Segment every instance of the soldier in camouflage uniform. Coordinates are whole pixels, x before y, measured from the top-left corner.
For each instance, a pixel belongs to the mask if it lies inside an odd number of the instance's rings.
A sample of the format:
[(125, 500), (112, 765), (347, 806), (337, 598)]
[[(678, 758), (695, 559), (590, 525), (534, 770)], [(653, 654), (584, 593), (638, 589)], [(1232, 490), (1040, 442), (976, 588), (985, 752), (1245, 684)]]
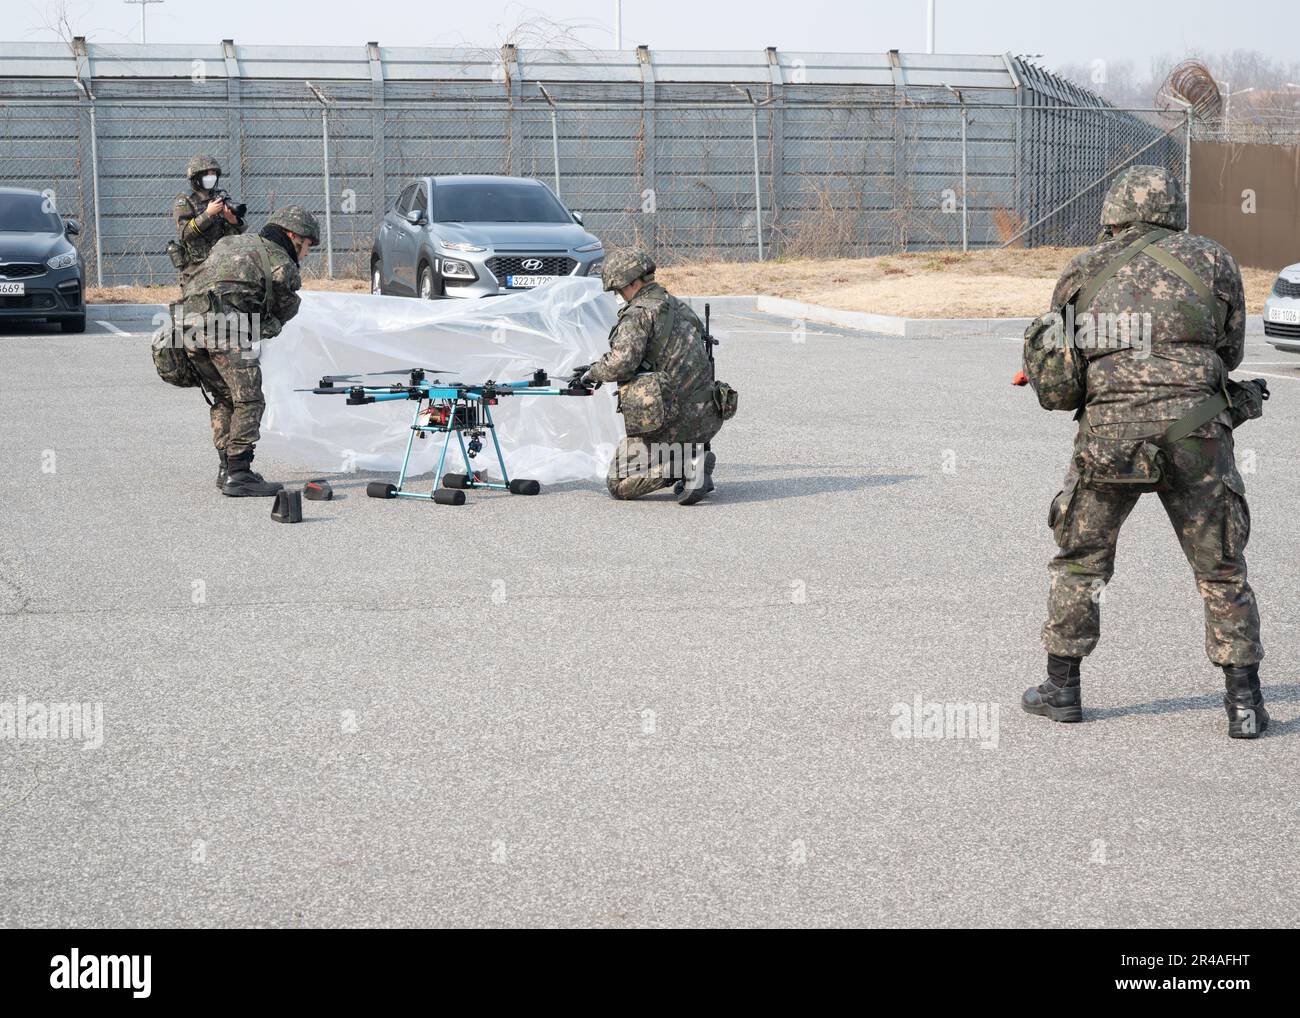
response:
[(319, 240), (318, 222), (310, 212), (296, 205), (275, 211), (260, 234), (229, 236), (217, 243), (201, 268), (182, 289), (187, 338), (186, 354), (214, 401), (210, 412), (213, 440), (221, 461), (217, 479), (218, 488), (228, 496), (273, 496), (283, 485), (267, 482), (251, 469), (264, 406), (260, 366), (248, 340), (273, 338), (299, 310), (300, 263)]
[(713, 374), (702, 323), (692, 310), (655, 281), (655, 263), (643, 249), (611, 252), (604, 261), (602, 279), (605, 291), (615, 290), (625, 300), (609, 338), (610, 350), (583, 375), (584, 383), (620, 383), (620, 409), (628, 422), (633, 394), (625, 385), (644, 372), (659, 372), (670, 408), (663, 426), (645, 433), (629, 434), (620, 444), (608, 470), (607, 485), (612, 497), (622, 500), (638, 498), (673, 484), (680, 504), (695, 504), (713, 490), (714, 453), (705, 446), (721, 429), (722, 419), (712, 399)]
[(213, 246), (223, 237), (244, 232), (247, 224), (219, 197), (214, 197), (213, 192), (218, 186), (221, 173), (219, 163), (213, 156), (201, 153), (191, 158), (187, 166), (187, 176), (191, 185), (191, 192), (179, 194), (174, 201), (172, 211), (178, 243), (186, 265), (179, 269), (182, 286), (198, 272)]
[[(1231, 416), (1225, 411), (1173, 441), (1164, 432), (1193, 408), (1224, 390), (1229, 371), (1240, 365), (1244, 352), (1245, 306), (1241, 273), (1232, 256), (1216, 242), (1186, 232), (1186, 208), (1179, 183), (1163, 167), (1137, 166), (1123, 173), (1104, 198), (1101, 221), (1108, 237), (1071, 261), (1056, 287), (1052, 307), (1058, 308), (1142, 237), (1153, 245), (1123, 262), (1095, 291), (1084, 314), (1150, 315), (1149, 344), (1079, 345), (1086, 359), (1086, 397), (1074, 459), (1048, 516), (1060, 551), (1051, 562), (1048, 616), (1041, 635), (1048, 654), (1048, 681), (1024, 694), (1024, 709), (1060, 721), (1081, 721), (1080, 662), (1096, 646), (1100, 633), (1100, 592), (1112, 576), (1119, 530), (1142, 494), (1132, 484), (1116, 483), (1115, 463), (1133, 462), (1144, 440), (1164, 450), (1164, 482), (1156, 489), (1190, 565), (1204, 603), (1206, 651), (1212, 663), (1224, 669), (1230, 737), (1252, 738), (1268, 726), (1257, 672), (1262, 656), (1259, 615), (1243, 557), (1251, 525), (1243, 482), (1235, 463)], [(1163, 261), (1162, 250), (1202, 281), (1201, 292)]]

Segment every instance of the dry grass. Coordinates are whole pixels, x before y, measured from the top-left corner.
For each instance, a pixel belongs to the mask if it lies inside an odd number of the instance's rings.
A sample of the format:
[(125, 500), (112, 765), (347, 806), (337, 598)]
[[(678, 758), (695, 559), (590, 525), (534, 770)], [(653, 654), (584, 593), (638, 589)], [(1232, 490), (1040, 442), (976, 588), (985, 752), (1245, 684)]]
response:
[[(977, 317), (1028, 317), (1046, 311), (1057, 277), (1080, 248), (1045, 248), (997, 249), (966, 253), (954, 252), (911, 253), (860, 259), (796, 259), (757, 263), (699, 263), (663, 268), (657, 276), (671, 291), (688, 294), (764, 294), (849, 310), (922, 318)], [(1259, 269), (1244, 269), (1249, 314), (1260, 314), (1277, 273)]]
[[(861, 259), (794, 259), (763, 262), (703, 262), (663, 268), (657, 276), (671, 290), (680, 294), (734, 295), (765, 294), (843, 309), (920, 318), (995, 317), (1028, 317), (1046, 310), (1057, 277), (1079, 248), (987, 249), (966, 254), (948, 252), (910, 253)], [(177, 287), (88, 288), (87, 303), (165, 303), (178, 299)], [(1249, 314), (1260, 314), (1276, 275), (1272, 270), (1244, 269)], [(368, 292), (368, 280), (358, 279), (306, 279), (303, 288), (344, 292)]]
[[(91, 287), (86, 289), (86, 300), (88, 304), (114, 304), (131, 303), (164, 304), (179, 300), (179, 286), (145, 286)], [(369, 293), (369, 281), (361, 278), (343, 279), (308, 278), (303, 280), (303, 289), (324, 291)]]

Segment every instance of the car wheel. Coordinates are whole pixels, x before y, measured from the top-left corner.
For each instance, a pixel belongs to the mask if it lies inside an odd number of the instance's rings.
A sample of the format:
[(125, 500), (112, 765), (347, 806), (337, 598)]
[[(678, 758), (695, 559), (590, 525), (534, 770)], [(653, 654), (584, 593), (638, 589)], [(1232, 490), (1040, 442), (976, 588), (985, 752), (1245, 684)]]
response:
[(59, 320), (59, 324), (62, 332), (67, 333), (84, 333), (86, 326), (86, 316), (83, 314), (78, 316), (65, 318)]
[(426, 264), (421, 266), (418, 285), (418, 295), (420, 299), (427, 300), (432, 300), (441, 295), (436, 292), (432, 269)]
[(384, 295), (382, 283), (382, 266), (380, 261), (376, 260), (372, 265), (371, 288), (372, 295)]

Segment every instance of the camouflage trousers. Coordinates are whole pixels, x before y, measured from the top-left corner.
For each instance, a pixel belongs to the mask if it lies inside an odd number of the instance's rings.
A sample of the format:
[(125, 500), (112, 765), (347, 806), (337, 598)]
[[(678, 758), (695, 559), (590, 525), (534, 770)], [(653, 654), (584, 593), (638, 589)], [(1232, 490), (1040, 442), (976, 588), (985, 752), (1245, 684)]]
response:
[(200, 347), (185, 351), (214, 402), (209, 411), (214, 445), (219, 452), (229, 457), (240, 457), (251, 454), (260, 436), (260, 423), (265, 408), (259, 360), (247, 358), (242, 350), (208, 350)]
[[(1241, 477), (1236, 468), (1232, 433), (1225, 425), (1213, 424), (1166, 448), (1169, 478), (1167, 489), (1157, 492), (1191, 567), (1204, 605), (1206, 653), (1213, 664), (1243, 666), (1259, 662), (1263, 658), (1257, 602), (1248, 581), (1244, 552), (1250, 532), (1250, 517)], [(1048, 615), (1041, 637), (1049, 654), (1084, 657), (1094, 649), (1100, 637), (1100, 594), (1113, 574), (1117, 543), (1122, 526), (1142, 494), (1118, 485), (1080, 483), (1076, 459), (1049, 511), (1049, 522), (1060, 550), (1049, 565), (1050, 583)]]
[(611, 496), (622, 501), (643, 497), (682, 478), (684, 464), (700, 451), (694, 446), (710, 441), (720, 430), (723, 422), (711, 400), (702, 403), (684, 404), (673, 422), (657, 431), (642, 435), (625, 437), (620, 443), (610, 463), (607, 475), (607, 486)]

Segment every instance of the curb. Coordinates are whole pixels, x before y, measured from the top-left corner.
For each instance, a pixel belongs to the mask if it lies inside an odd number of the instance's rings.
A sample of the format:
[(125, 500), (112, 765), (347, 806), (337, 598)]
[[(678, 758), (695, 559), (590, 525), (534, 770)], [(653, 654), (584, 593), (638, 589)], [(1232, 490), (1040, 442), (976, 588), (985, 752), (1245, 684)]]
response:
[(144, 321), (152, 321), (155, 316), (166, 312), (167, 304), (86, 304), (87, 317), (92, 320), (115, 322), (129, 321), (133, 322)]
[(955, 319), (915, 319), (898, 316), (848, 311), (785, 299), (759, 296), (755, 299), (757, 311), (903, 338), (931, 339), (961, 337), (967, 338), (1013, 336), (1019, 339), (1032, 318)]

